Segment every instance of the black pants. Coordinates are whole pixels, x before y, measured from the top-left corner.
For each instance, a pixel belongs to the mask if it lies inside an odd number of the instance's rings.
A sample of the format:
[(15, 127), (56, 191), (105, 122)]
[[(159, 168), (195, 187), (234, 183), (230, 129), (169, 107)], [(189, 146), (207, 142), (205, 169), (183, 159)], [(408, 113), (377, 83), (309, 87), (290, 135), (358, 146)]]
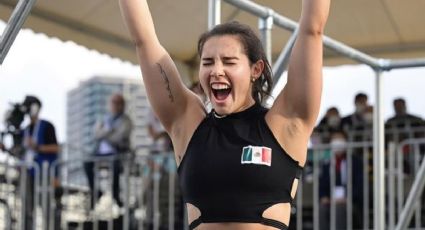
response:
[[(112, 171), (112, 190), (113, 197), (119, 206), (123, 205), (121, 200), (119, 196), (119, 176), (121, 171), (120, 162), (117, 160), (115, 160), (111, 162), (112, 164), (112, 168), (110, 168)], [(85, 164), (84, 162), (84, 167), (87, 177), (90, 189), (90, 192), (92, 197), (91, 202), (91, 208), (94, 208), (94, 202), (95, 192), (97, 192), (98, 198), (102, 195), (102, 192), (97, 187), (97, 191), (94, 191), (94, 183), (95, 175), (94, 171), (98, 167), (95, 167), (95, 162), (86, 162)]]

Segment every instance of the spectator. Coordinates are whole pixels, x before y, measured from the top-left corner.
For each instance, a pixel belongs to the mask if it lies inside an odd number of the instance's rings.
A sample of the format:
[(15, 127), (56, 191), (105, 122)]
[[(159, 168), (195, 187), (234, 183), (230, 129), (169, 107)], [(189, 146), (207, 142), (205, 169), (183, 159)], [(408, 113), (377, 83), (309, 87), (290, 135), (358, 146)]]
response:
[[(420, 138), (424, 136), (424, 131), (419, 129), (419, 133), (412, 129), (425, 125), (425, 123), (423, 119), (417, 116), (408, 113), (406, 103), (403, 98), (397, 98), (393, 100), (393, 104), (395, 115), (387, 120), (385, 124), (386, 130), (386, 144), (393, 142), (397, 144), (406, 139), (411, 138)], [(402, 151), (404, 155), (403, 160), (403, 169), (404, 173), (409, 174), (412, 172), (413, 158), (413, 154), (409, 154), (412, 150), (410, 145), (403, 145)], [(425, 146), (421, 145), (420, 148), (425, 150)]]
[(152, 154), (162, 153), (172, 151), (172, 143), (170, 138), (168, 134), (157, 117), (152, 110), (150, 110), (148, 118), (148, 131), (150, 136), (152, 140), (152, 144), (151, 145), (150, 150)]
[(368, 105), (365, 110), (365, 111), (363, 115), (364, 124), (367, 126), (371, 126), (373, 122), (373, 106)]
[(386, 121), (386, 126), (390, 127), (394, 127), (401, 128), (407, 126), (413, 127), (422, 126), (424, 125), (424, 120), (421, 118), (408, 113), (406, 103), (404, 99), (402, 98), (398, 98), (394, 99), (393, 104), (395, 115)]
[(330, 133), (342, 130), (341, 119), (340, 113), (336, 107), (332, 107), (327, 110), (327, 111), (325, 115), (321, 120), (318, 125), (315, 129), (315, 133), (316, 133), (321, 136), (320, 137), (320, 143), (329, 143), (330, 137)]
[(355, 101), (354, 102), (355, 106), (355, 110), (352, 114), (347, 116), (342, 119), (342, 127), (346, 130), (350, 130), (358, 126), (363, 124), (364, 120), (364, 115), (363, 115), (368, 105), (368, 98), (366, 94), (362, 93), (358, 93), (355, 97)]
[[(121, 94), (113, 94), (109, 100), (109, 107), (110, 113), (105, 116), (103, 120), (97, 123), (95, 127), (95, 135), (96, 145), (94, 153), (94, 157), (116, 156), (129, 152), (130, 148), (130, 137), (132, 129), (132, 123), (130, 117), (125, 112), (125, 100)], [(122, 206), (122, 202), (119, 196), (119, 175), (121, 171), (120, 159), (115, 159), (112, 163), (112, 177), (113, 197), (118, 205), (118, 206)], [(93, 173), (94, 166), (94, 162), (85, 162), (85, 168), (91, 192), (92, 197), (94, 197), (94, 171)], [(93, 209), (94, 203), (94, 199), (92, 199), (91, 206)], [(98, 191), (99, 198), (102, 194), (100, 191)]]
[[(149, 117), (148, 130), (152, 140), (150, 151), (152, 158), (149, 159), (148, 163), (152, 172), (145, 194), (146, 216), (147, 216), (145, 226), (148, 229), (153, 229), (153, 222), (154, 218), (159, 218), (159, 229), (167, 229), (168, 225), (168, 218), (165, 217), (168, 213), (169, 172), (166, 166), (171, 163), (175, 168), (175, 161), (170, 153), (169, 158), (164, 155), (158, 157), (158, 154), (167, 154), (172, 152), (173, 148), (171, 140), (168, 134), (157, 117), (152, 110), (150, 110)], [(154, 182), (153, 178), (159, 178), (158, 182), (160, 186), (159, 195), (159, 209), (160, 217), (155, 217), (154, 208)], [(199, 89), (196, 85), (192, 85), (191, 89), (197, 94)], [(175, 211), (179, 211), (180, 202), (176, 202)], [(178, 185), (174, 189), (179, 195)], [(177, 199), (181, 198), (177, 195)]]
[[(346, 222), (347, 186), (348, 176), (347, 157), (346, 153), (347, 147), (347, 139), (345, 134), (341, 131), (337, 131), (331, 134), (331, 139), (330, 143), (332, 155), (330, 156), (335, 158), (335, 185), (332, 198), (331, 193), (331, 162), (329, 159), (324, 162), (321, 167), (319, 188), (320, 206), (320, 229), (330, 229), (330, 208), (331, 199), (334, 199), (336, 211), (336, 229), (347, 229)], [(361, 158), (354, 154), (351, 155), (352, 163), (351, 176), (352, 174), (352, 188), (353, 220), (354, 228), (358, 228), (362, 227), (363, 195), (363, 167)]]
[[(46, 120), (40, 119), (39, 115), (42, 105), (41, 101), (37, 98), (33, 96), (27, 96), (23, 104), (27, 108), (30, 119), (30, 124), (25, 128), (24, 132), (25, 162), (31, 167), (34, 163), (37, 164), (40, 170), (44, 162), (47, 162), (49, 167), (49, 173), (50, 171), (50, 165), (57, 160), (60, 149), (56, 138), (55, 129), (52, 123)], [(34, 180), (35, 172), (33, 168), (29, 172), (30, 175), (27, 179), (26, 208), (25, 216), (26, 215), (25, 229), (32, 229), (35, 217), (32, 216), (34, 208)], [(59, 185), (58, 180), (54, 179), (53, 186), (56, 187)], [(42, 174), (40, 178), (45, 178)], [(39, 172), (43, 172), (41, 169)]]
[(369, 105), (367, 105), (365, 110), (363, 114), (363, 122), (358, 124), (356, 128), (353, 130), (358, 132), (357, 139), (356, 137), (355, 141), (372, 141), (373, 139), (373, 131), (372, 133), (373, 127), (373, 121), (374, 117), (373, 112), (373, 106)]
[(341, 122), (343, 130), (347, 133), (349, 141), (356, 142), (364, 141), (364, 133), (366, 126), (364, 118), (364, 114), (368, 106), (368, 98), (366, 94), (362, 93), (358, 93), (355, 97), (354, 103), (355, 105), (355, 109), (354, 113), (343, 118)]

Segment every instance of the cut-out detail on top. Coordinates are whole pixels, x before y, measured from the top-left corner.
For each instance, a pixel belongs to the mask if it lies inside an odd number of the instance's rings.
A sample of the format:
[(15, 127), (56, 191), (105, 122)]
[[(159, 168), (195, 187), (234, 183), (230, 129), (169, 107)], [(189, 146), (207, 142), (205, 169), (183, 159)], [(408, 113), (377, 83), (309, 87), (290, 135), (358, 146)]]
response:
[(188, 216), (188, 223), (190, 224), (194, 221), (200, 218), (201, 216), (201, 212), (199, 208), (198, 208), (194, 205), (190, 203), (186, 203), (187, 210)]
[(291, 189), (291, 195), (292, 199), (294, 199), (297, 191), (299, 180), (298, 178), (295, 178), (293, 181)]
[(270, 219), (275, 221), (280, 222), (288, 226), (289, 225), (289, 221), (291, 209), (291, 204), (289, 203), (278, 203), (269, 207), (265, 210), (264, 211), (262, 215), (263, 218)]

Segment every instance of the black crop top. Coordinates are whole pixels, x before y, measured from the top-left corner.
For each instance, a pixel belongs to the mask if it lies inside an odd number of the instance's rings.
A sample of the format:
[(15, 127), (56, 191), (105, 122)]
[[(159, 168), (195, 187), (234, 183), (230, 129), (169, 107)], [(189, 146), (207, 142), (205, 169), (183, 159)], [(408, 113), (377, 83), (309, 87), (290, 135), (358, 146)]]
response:
[(197, 207), (201, 213), (201, 217), (189, 224), (192, 230), (201, 223), (236, 222), (253, 223), (260, 223), (282, 229), (286, 229), (286, 225), (280, 222), (262, 217), (264, 211), (273, 204), (292, 202), (291, 190), (294, 179), (299, 177), (302, 169), (297, 162), (290, 157), (275, 139), (265, 120), (266, 109), (257, 104), (243, 111), (232, 114), (222, 118), (218, 118), (213, 111), (203, 120), (195, 131), (188, 145), (187, 150), (178, 169), (181, 187), (185, 203), (189, 203)]

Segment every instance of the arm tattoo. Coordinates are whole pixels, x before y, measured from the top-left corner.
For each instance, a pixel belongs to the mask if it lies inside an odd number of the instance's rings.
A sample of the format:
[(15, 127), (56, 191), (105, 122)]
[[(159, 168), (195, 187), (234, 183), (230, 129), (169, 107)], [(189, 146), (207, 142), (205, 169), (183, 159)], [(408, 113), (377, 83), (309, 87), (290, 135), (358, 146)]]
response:
[(168, 92), (168, 96), (171, 102), (174, 102), (174, 97), (171, 91), (170, 84), (168, 77), (166, 73), (161, 65), (162, 64), (157, 63), (158, 66), (160, 70), (161, 75), (163, 78), (166, 88), (166, 89)]

